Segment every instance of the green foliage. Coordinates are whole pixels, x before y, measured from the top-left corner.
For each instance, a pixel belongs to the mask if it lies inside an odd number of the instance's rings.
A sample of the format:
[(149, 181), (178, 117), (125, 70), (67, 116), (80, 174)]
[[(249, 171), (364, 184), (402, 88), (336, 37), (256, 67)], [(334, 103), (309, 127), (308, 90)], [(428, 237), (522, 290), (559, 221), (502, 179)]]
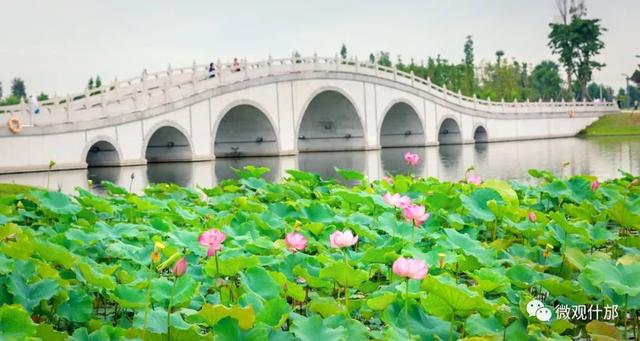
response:
[[(339, 168), (340, 177), (356, 183), (349, 186), (302, 171), (293, 171), (280, 183), (269, 183), (260, 177), (268, 170), (249, 166), (237, 172), (239, 179), (226, 180), (215, 188), (202, 188), (202, 192), (167, 184), (152, 185), (139, 195), (105, 182), (106, 193), (98, 196), (80, 188), (73, 196), (26, 187), (10, 188), (0, 194), (0, 338), (11, 340), (38, 338), (45, 340), (166, 340), (169, 329), (173, 340), (264, 340), (329, 340), (410, 339), (409, 335), (425, 340), (468, 338), (530, 340), (557, 339), (586, 332), (594, 339), (600, 335), (622, 335), (624, 320), (585, 324), (556, 320), (548, 325), (527, 317), (525, 307), (534, 289), (549, 294), (545, 303), (613, 303), (630, 310), (640, 308), (640, 243), (636, 234), (640, 218), (640, 179), (629, 174), (602, 183), (597, 191), (591, 190), (592, 175), (558, 178), (548, 171), (531, 170), (532, 184), (486, 179), (480, 186), (398, 175), (392, 187), (385, 181), (370, 181), (358, 172)], [(427, 207), (431, 216), (419, 230), (404, 222), (400, 212), (380, 199), (388, 191), (396, 191)], [(425, 260), (430, 273), (422, 280), (405, 280), (392, 272), (392, 263), (401, 256)], [(214, 227), (228, 236), (216, 256), (210, 256), (198, 242), (199, 234)], [(338, 250), (330, 246), (329, 235), (348, 229), (360, 237), (356, 245)], [(296, 230), (308, 239), (307, 247), (294, 253), (286, 248), (284, 235)], [(175, 278), (171, 266), (183, 255), (188, 263), (185, 275)], [(538, 221), (531, 222), (527, 215), (534, 210)]]
[(346, 60), (348, 56), (347, 48), (345, 44), (343, 43), (341, 46), (340, 51), (340, 55), (342, 59), (342, 60)]
[(14, 78), (13, 80), (12, 78), (11, 89), (11, 96), (18, 98), (22, 98), (26, 97), (26, 89), (24, 81), (20, 78)]
[(569, 23), (554, 23), (550, 24), (551, 31), (548, 36), (549, 40), (549, 47), (551, 47), (553, 53), (558, 55), (560, 63), (563, 65), (567, 74), (567, 84), (569, 87), (573, 85), (572, 76), (574, 76), (579, 86), (580, 94), (579, 99), (591, 99), (589, 92), (587, 90), (587, 85), (591, 80), (593, 70), (598, 70), (606, 65), (596, 61), (593, 58), (598, 55), (605, 46), (604, 42), (599, 39), (606, 29), (600, 26), (600, 19), (586, 19), (574, 16)]

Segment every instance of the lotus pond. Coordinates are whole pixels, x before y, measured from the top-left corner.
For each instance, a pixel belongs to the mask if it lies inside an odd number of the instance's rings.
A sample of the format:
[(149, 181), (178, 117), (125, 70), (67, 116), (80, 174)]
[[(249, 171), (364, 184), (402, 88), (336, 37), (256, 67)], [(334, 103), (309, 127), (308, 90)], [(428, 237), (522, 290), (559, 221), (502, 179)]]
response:
[[(153, 185), (137, 195), (106, 181), (106, 194), (98, 195), (79, 188), (73, 196), (39, 189), (4, 191), (0, 197), (0, 339), (85, 340), (370, 340), (449, 340), (636, 339), (640, 304), (640, 238), (636, 232), (640, 223), (640, 179), (628, 174), (600, 183), (588, 175), (561, 179), (546, 171), (530, 170), (536, 185), (496, 180), (448, 182), (402, 175), (372, 182), (356, 171), (337, 171), (350, 185), (292, 169), (281, 183), (264, 181), (265, 168), (245, 167), (237, 180), (225, 180), (214, 188), (186, 188), (165, 184)], [(593, 316), (560, 316), (557, 306), (617, 307), (616, 314)], [(528, 311), (535, 298), (552, 314), (551, 318)], [(427, 212), (406, 212), (407, 201)]]

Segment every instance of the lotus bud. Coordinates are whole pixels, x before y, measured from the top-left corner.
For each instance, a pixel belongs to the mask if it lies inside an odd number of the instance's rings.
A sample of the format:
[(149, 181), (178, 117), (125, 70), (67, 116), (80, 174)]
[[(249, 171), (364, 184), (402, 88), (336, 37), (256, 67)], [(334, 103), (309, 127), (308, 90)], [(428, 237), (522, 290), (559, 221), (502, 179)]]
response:
[(446, 254), (444, 253), (438, 253), (438, 264), (439, 268), (443, 268), (445, 263), (445, 258)]
[(133, 180), (135, 179), (135, 174), (133, 171), (130, 176), (130, 179)]
[(90, 179), (89, 178), (87, 182), (88, 188), (92, 188), (93, 186), (93, 181)]
[(528, 214), (528, 218), (530, 222), (535, 223), (537, 219), (536, 213), (532, 211), (529, 211)]
[(48, 168), (51, 169), (52, 169), (56, 166), (56, 162), (54, 160), (50, 160)]
[(298, 220), (296, 220), (294, 226), (294, 231), (297, 232), (300, 230), (300, 227), (302, 223)]
[(158, 263), (160, 260), (160, 256), (159, 252), (155, 251), (154, 250), (151, 254), (151, 259), (153, 263)]
[(185, 274), (186, 273), (187, 265), (186, 259), (187, 258), (183, 257), (181, 259), (177, 261), (172, 269), (173, 274), (177, 277), (179, 277)]

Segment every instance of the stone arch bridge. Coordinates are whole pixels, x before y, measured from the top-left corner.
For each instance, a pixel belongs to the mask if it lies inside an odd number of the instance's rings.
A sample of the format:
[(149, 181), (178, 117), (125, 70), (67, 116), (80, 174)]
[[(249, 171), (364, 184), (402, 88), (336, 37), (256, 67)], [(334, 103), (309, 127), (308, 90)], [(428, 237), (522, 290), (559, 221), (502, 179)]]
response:
[[(116, 80), (99, 88), (42, 102), (40, 114), (32, 114), (28, 104), (0, 107), (0, 173), (47, 170), (50, 159), (56, 162), (56, 169), (85, 168), (89, 166), (118, 166), (162, 162), (211, 160), (218, 157), (285, 155), (311, 151), (369, 150), (384, 147), (428, 146), (442, 144), (459, 144), (572, 136), (603, 114), (618, 109), (613, 103), (581, 102), (493, 102), (465, 96), (390, 67), (339, 58), (295, 57), (284, 59), (269, 59), (254, 63), (242, 62), (239, 68), (218, 63), (218, 75), (209, 79), (206, 64), (152, 73), (143, 72), (140, 76), (123, 81)], [(24, 127), (19, 133), (12, 133), (6, 124), (9, 118), (17, 118)]]

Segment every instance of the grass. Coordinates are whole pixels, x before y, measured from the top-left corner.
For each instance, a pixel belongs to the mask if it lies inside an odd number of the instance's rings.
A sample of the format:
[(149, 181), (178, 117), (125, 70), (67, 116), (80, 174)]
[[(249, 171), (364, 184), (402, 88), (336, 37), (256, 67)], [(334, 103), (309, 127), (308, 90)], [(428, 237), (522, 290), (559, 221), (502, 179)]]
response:
[(622, 112), (603, 116), (586, 128), (582, 133), (582, 135), (589, 136), (604, 136), (627, 135), (640, 135), (640, 111), (636, 111), (635, 113), (631, 112)]

